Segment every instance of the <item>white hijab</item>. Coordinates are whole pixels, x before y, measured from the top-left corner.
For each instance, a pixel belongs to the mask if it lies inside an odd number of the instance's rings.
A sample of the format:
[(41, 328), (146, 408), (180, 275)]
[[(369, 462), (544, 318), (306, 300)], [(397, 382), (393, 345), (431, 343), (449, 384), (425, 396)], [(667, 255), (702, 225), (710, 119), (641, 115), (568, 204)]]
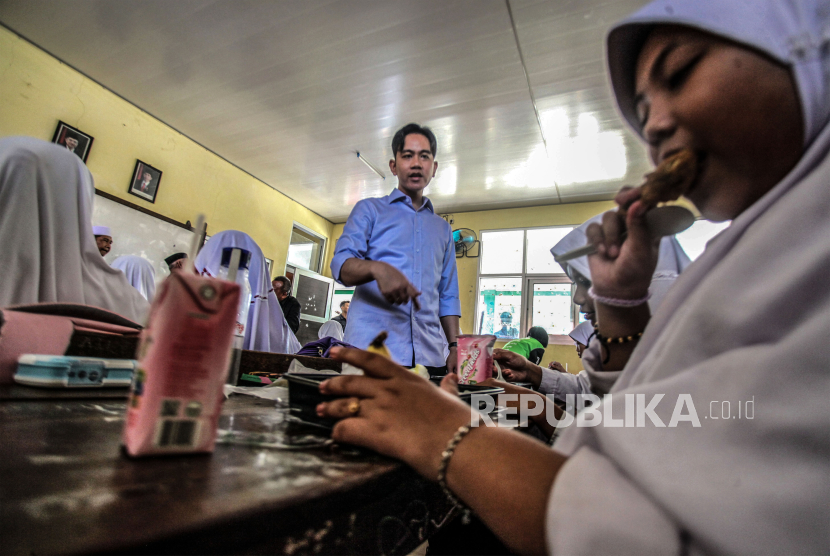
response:
[(343, 330), (341, 325), (338, 321), (330, 320), (323, 324), (320, 328), (318, 332), (318, 338), (322, 339), (326, 337), (332, 337), (339, 341), (343, 341)]
[(133, 255), (122, 255), (114, 260), (111, 266), (122, 271), (131, 285), (148, 301), (152, 302), (156, 289), (154, 268), (151, 262), (139, 256)]
[(585, 346), (587, 346), (590, 338), (594, 332), (594, 328), (590, 321), (586, 321), (581, 323), (569, 333), (569, 337), (576, 342)]
[[(678, 280), (653, 317), (613, 391), (615, 402), (625, 394), (666, 395), (654, 414), (668, 424), (679, 395), (689, 394), (702, 426), (681, 423), (677, 428), (633, 427), (571, 428), (563, 432), (555, 449), (571, 456), (558, 475), (547, 513), (549, 551), (560, 552), (805, 554), (826, 553), (830, 544), (827, 525), (830, 521), (830, 404), (830, 284), (830, 127), (826, 120), (830, 109), (830, 6), (825, 0), (661, 1), (652, 3), (610, 32), (608, 43), (614, 85), (623, 113), (631, 112), (631, 97), (625, 90), (618, 65), (635, 58), (642, 43), (642, 22), (681, 23), (708, 30), (760, 50), (793, 68), (805, 118), (807, 148), (798, 163), (782, 181), (734, 220)], [(752, 400), (754, 419), (723, 418), (724, 404), (729, 401), (731, 413)], [(791, 60), (786, 46), (807, 45), (806, 50)], [(584, 501), (591, 501), (584, 514), (572, 508)], [(622, 404), (614, 403), (614, 417), (622, 417)]]
[[(689, 258), (674, 236), (663, 237), (660, 243), (658, 261), (652, 279), (650, 290), (651, 296), (649, 303), (651, 311), (655, 311), (678, 276), (691, 262)], [(590, 224), (600, 222), (602, 218), (602, 213), (591, 218), (573, 230), (560, 240), (551, 250), (554, 257), (561, 255), (571, 250), (584, 246), (587, 242), (586, 230)], [(587, 255), (566, 262), (560, 265), (568, 276), (573, 280), (572, 269), (590, 280), (591, 276)]]
[(286, 321), (269, 279), (264, 257), (260, 248), (252, 238), (243, 232), (232, 230), (216, 233), (204, 246), (195, 259), (194, 264), (196, 270), (204, 275), (217, 276), (221, 265), (222, 251), (224, 247), (237, 247), (250, 251), (252, 255), (249, 267), (249, 279), (252, 295), (251, 307), (249, 311), (244, 343), (244, 349), (277, 353), (295, 354), (302, 347)]
[(92, 213), (94, 190), (92, 175), (80, 159), (63, 147), (30, 137), (7, 137), (0, 140), (0, 266), (3, 274), (0, 283), (0, 307), (45, 302), (63, 302), (90, 305), (117, 313), (135, 322), (144, 323), (150, 305), (129, 283), (122, 272), (109, 266), (98, 251), (92, 229)]

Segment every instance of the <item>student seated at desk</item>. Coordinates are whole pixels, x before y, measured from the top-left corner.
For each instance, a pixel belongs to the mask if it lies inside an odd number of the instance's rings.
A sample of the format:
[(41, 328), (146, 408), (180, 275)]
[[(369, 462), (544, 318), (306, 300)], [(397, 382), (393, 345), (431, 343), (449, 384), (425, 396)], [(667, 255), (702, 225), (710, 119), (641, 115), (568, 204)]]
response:
[(130, 285), (122, 272), (109, 266), (100, 253), (93, 234), (92, 213), (94, 194), (93, 177), (81, 159), (61, 146), (30, 137), (8, 137), (0, 139), (0, 270), (0, 307), (49, 302), (60, 302), (90, 305), (111, 311), (142, 325), (149, 310), (149, 303)]
[[(620, 370), (595, 372), (591, 365), (577, 374), (564, 373), (565, 369), (557, 362), (552, 362), (552, 367), (543, 368), (533, 361), (496, 349), (494, 355), (504, 369), (504, 376), (511, 382), (530, 382), (538, 392), (552, 395), (557, 401), (564, 402), (568, 394), (591, 394), (603, 395), (609, 392), (620, 375)], [(662, 238), (657, 249), (657, 263), (650, 279), (648, 305), (651, 310), (656, 310), (677, 278), (689, 264), (690, 260), (676, 239), (672, 236)], [(586, 342), (596, 334), (591, 333), (586, 338), (583, 332), (597, 324), (595, 300), (588, 294), (592, 285), (587, 255), (559, 264), (575, 285), (573, 300), (587, 320), (572, 331), (571, 336), (578, 331)], [(604, 215), (600, 214), (588, 220), (570, 232), (551, 249), (551, 254), (555, 257), (588, 243), (586, 231), (590, 225), (600, 222)]]
[(148, 302), (152, 302), (155, 292), (156, 287), (155, 280), (155, 272), (152, 263), (142, 257), (134, 255), (122, 255), (115, 259), (111, 266), (122, 271), (125, 275), (130, 283)]
[[(564, 554), (819, 554), (828, 552), (830, 449), (828, 392), (830, 388), (830, 216), (830, 11), (825, 0), (657, 0), (612, 29), (606, 42), (612, 88), (623, 115), (648, 145), (652, 161), (659, 162), (679, 149), (692, 149), (701, 163), (687, 196), (708, 220), (732, 222), (678, 279), (652, 317), (645, 299), (658, 258), (655, 240), (648, 234), (639, 189), (621, 191), (617, 203), (628, 207), (624, 223), (614, 211), (586, 231), (599, 252), (589, 258), (601, 336), (613, 338), (637, 335), (639, 340), (601, 347), (593, 340), (582, 360), (598, 372), (625, 369), (612, 389), (615, 426), (572, 427), (562, 433), (554, 451), (522, 435), (496, 427), (470, 428), (471, 408), (379, 356), (351, 349), (332, 350), (334, 358), (365, 368), (367, 376), (334, 377), (322, 383), (321, 392), (346, 397), (320, 405), (318, 414), (342, 419), (333, 430), (334, 440), (365, 446), (405, 461), (425, 477), (439, 479), (457, 496), (516, 552)], [(758, 410), (732, 419), (717, 410), (727, 402)], [(641, 425), (625, 425), (626, 403), (638, 403)]]
[(218, 276), (222, 258), (223, 249), (227, 247), (235, 247), (247, 250), (252, 254), (249, 266), (249, 281), (251, 288), (251, 302), (243, 345), (243, 349), (276, 353), (294, 354), (302, 347), (284, 317), (279, 303), (269, 280), (265, 259), (259, 246), (248, 234), (233, 230), (226, 230), (213, 235), (207, 242), (194, 260), (194, 267), (198, 273), (211, 276)]
[(331, 337), (342, 342), (344, 338), (343, 329), (339, 322), (333, 319), (324, 323), (320, 328), (318, 332), (318, 338), (322, 339), (327, 337)]
[(508, 341), (503, 347), (504, 350), (510, 351), (521, 355), (533, 364), (539, 364), (543, 357), (549, 341), (549, 337), (547, 331), (542, 327), (536, 326), (530, 328), (526, 338)]
[(581, 323), (569, 333), (569, 337), (574, 341), (577, 353), (580, 358), (582, 357), (583, 353), (589, 344), (591, 339), (594, 337), (595, 333), (593, 324), (589, 321), (585, 321)]

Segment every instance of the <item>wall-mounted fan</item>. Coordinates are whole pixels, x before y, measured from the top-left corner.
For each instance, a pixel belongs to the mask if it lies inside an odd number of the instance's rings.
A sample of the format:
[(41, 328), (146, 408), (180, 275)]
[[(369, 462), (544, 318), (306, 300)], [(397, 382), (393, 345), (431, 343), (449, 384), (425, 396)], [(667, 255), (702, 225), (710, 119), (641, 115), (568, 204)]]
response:
[[(468, 257), (475, 258), (479, 256), (480, 247), (480, 243), (474, 231), (467, 228), (461, 228), (453, 231), (453, 239), (455, 243), (456, 258)], [(474, 250), (475, 254), (470, 253)]]

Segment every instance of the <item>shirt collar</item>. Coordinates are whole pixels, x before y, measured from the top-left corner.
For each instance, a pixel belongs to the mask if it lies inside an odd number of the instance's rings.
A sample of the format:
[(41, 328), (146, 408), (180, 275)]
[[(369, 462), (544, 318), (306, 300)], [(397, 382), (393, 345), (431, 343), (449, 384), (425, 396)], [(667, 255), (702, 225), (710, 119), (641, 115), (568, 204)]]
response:
[[(405, 202), (409, 197), (402, 192), (396, 187), (387, 197), (389, 205), (396, 202)], [(433, 213), (435, 213), (433, 204), (429, 198), (425, 196), (423, 206), (422, 204), (421, 210), (426, 209)], [(411, 200), (408, 204), (411, 206)]]

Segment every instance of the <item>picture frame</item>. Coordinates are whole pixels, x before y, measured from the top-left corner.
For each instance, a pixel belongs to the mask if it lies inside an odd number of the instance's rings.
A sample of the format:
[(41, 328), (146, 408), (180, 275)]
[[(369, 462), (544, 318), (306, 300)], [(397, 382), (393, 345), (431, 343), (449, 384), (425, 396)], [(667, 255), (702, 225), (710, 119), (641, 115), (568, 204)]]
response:
[(162, 171), (142, 161), (137, 160), (128, 191), (129, 193), (152, 203), (154, 203), (158, 192), (162, 175)]
[(90, 135), (62, 121), (59, 121), (52, 139), (53, 143), (63, 146), (78, 156), (85, 163), (86, 163), (94, 138)]

